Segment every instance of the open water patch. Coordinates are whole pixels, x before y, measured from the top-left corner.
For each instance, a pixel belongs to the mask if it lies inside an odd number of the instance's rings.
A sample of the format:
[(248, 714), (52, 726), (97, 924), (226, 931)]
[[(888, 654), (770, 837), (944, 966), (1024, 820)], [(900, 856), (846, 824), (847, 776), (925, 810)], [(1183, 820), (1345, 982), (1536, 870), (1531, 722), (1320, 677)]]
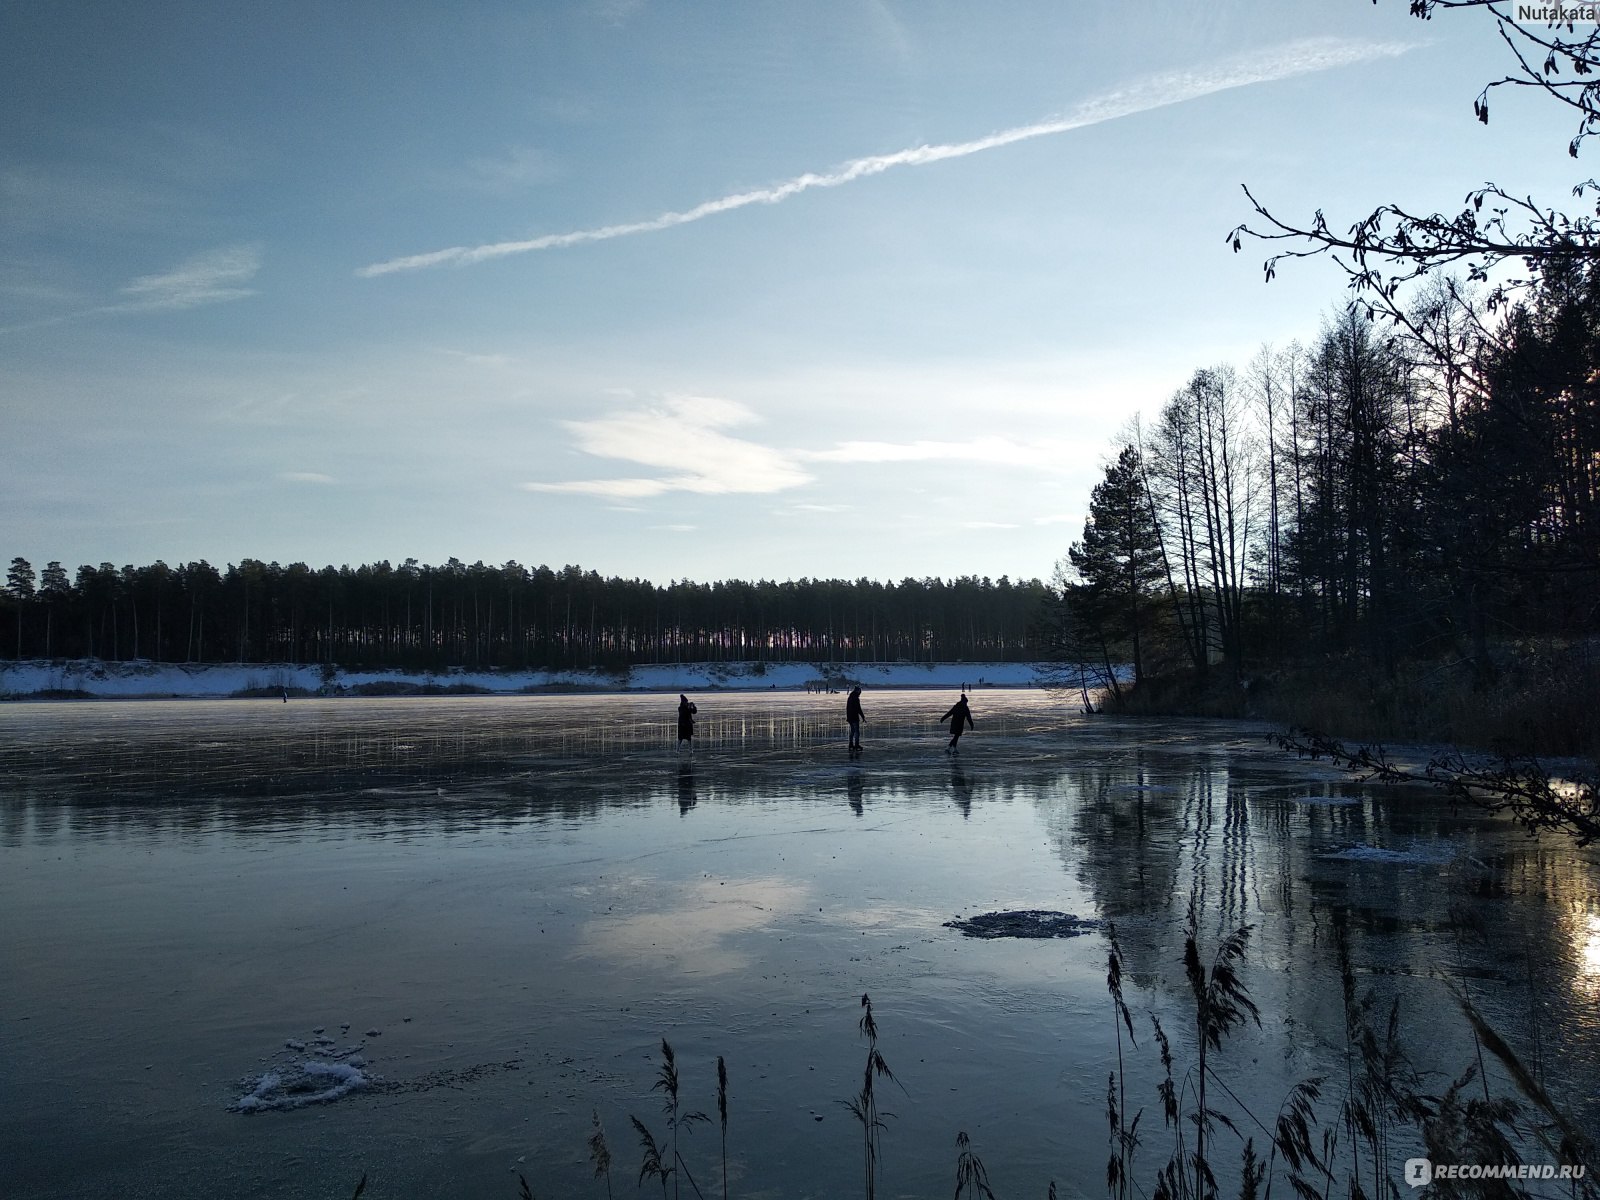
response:
[(944, 923), (944, 927), (957, 929), (966, 936), (985, 939), (1002, 938), (1046, 939), (1076, 937), (1104, 929), (1104, 921), (1048, 910), (1010, 910), (987, 913), (968, 918), (959, 917)]

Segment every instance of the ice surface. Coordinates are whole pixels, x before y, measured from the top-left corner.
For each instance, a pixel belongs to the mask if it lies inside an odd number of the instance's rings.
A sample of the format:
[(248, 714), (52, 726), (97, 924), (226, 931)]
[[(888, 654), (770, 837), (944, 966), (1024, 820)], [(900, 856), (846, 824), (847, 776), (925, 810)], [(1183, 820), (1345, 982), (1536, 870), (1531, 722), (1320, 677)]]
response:
[(1346, 847), (1338, 850), (1322, 852), (1319, 856), (1325, 859), (1358, 862), (1388, 863), (1403, 865), (1435, 865), (1449, 863), (1456, 857), (1456, 852), (1448, 844), (1422, 844), (1414, 843), (1403, 849), (1362, 844)]
[[(860, 1083), (859, 998), (871, 994), (884, 1055), (903, 1084), (884, 1146), (896, 1194), (930, 1195), (947, 1186), (949, 1147), (958, 1128), (972, 1132), (998, 1194), (1041, 1195), (1049, 1178), (1104, 1178), (1104, 1073), (1116, 1063), (1103, 937), (972, 940), (942, 925), (952, 914), (1041, 909), (1116, 924), (1130, 1008), (1179, 1031), (1193, 1003), (1181, 966), (1186, 904), (1198, 896), (1204, 953), (1239, 925), (1253, 926), (1242, 974), (1264, 1022), (1238, 1033), (1210, 1063), (1257, 1112), (1275, 1112), (1290, 1084), (1342, 1064), (1344, 1024), (1329, 917), (1348, 916), (1357, 969), (1403, 992), (1402, 1021), (1419, 1068), (1453, 1079), (1473, 1052), (1443, 979), (1472, 971), (1475, 1001), (1512, 1044), (1528, 1044), (1529, 986), (1536, 988), (1549, 1085), (1598, 1121), (1600, 967), (1590, 920), (1600, 920), (1597, 868), (1558, 839), (1530, 839), (1424, 788), (1364, 787), (1273, 750), (1238, 724), (1087, 716), (1041, 692), (979, 691), (959, 762), (936, 721), (953, 694), (868, 690), (864, 753), (847, 755), (843, 695), (720, 692), (699, 696), (702, 724), (692, 754), (674, 748), (673, 695), (0, 704), (0, 914), (0, 993), (10, 1091), (0, 1132), (8, 1200), (78, 1194), (348, 1196), (361, 1172), (384, 1172), (386, 1195), (499, 1195), (519, 1155), (539, 1171), (541, 1194), (595, 1194), (584, 1146), (598, 1109), (620, 1163), (632, 1112), (657, 1126), (659, 1043), (671, 1041), (689, 1110), (714, 1111), (717, 1056), (731, 1075), (730, 1153), (744, 1194), (859, 1194), (859, 1143), (847, 1120), (824, 1120)], [(1162, 1072), (1141, 1035), (1128, 1086), (1148, 1106)], [(719, 1140), (695, 1135), (684, 1153), (703, 1185)], [(1463, 908), (1482, 924), (1483, 938), (1457, 939), (1449, 922)], [(373, 1068), (357, 1050), (366, 1029), (383, 1031)], [(1324, 790), (1359, 803), (1297, 801)], [(1194, 1048), (1174, 1036), (1181, 1068)]]

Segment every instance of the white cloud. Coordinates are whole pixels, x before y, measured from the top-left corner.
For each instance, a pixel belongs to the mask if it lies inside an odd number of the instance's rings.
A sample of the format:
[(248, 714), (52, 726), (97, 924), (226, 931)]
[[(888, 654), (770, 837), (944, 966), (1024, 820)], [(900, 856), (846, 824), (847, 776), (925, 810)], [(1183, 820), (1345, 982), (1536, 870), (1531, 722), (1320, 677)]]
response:
[(182, 309), (255, 295), (254, 289), (243, 287), (259, 270), (261, 263), (260, 247), (241, 245), (221, 248), (192, 257), (169, 272), (137, 278), (120, 290), (129, 300), (106, 311), (134, 311)]
[(645, 5), (645, 0), (591, 0), (585, 7), (592, 15), (609, 24), (620, 27), (628, 23)]
[(84, 165), (45, 166), (20, 162), (0, 170), (0, 202), (10, 229), (74, 230), (84, 228), (147, 229), (172, 219), (180, 201), (176, 195), (142, 181), (128, 180), (101, 169)]
[(534, 492), (587, 494), (615, 499), (642, 499), (673, 491), (701, 494), (767, 494), (806, 484), (813, 479), (789, 453), (720, 432), (723, 427), (749, 424), (759, 418), (738, 402), (714, 397), (680, 396), (668, 398), (658, 407), (619, 413), (592, 420), (562, 422), (581, 451), (596, 457), (615, 459), (671, 472), (660, 476), (523, 483), (521, 488)]
[(1020, 527), (1013, 523), (975, 520), (977, 521), (965, 521), (960, 523), (961, 528), (972, 530), (994, 530), (1015, 529)]
[(326, 474), (314, 472), (281, 472), (277, 478), (287, 482), (318, 484), (332, 484), (336, 482), (335, 478)]
[(509, 256), (665, 230), (756, 204), (776, 204), (809, 190), (838, 187), (900, 167), (919, 166), (965, 157), (1041, 137), (1055, 135), (1230, 90), (1402, 54), (1412, 47), (1407, 44), (1318, 37), (1280, 44), (1205, 67), (1150, 76), (1087, 100), (1069, 114), (1007, 129), (974, 140), (921, 146), (852, 160), (829, 172), (808, 172), (769, 187), (730, 194), (682, 211), (667, 212), (646, 220), (545, 235), (531, 239), (457, 247), (391, 259), (359, 268), (356, 275), (370, 277), (449, 264), (464, 265)]
[(126, 299), (116, 303), (95, 306), (0, 328), (0, 335), (62, 324), (98, 315), (181, 310), (256, 295), (255, 289), (242, 286), (254, 277), (261, 265), (261, 249), (248, 245), (221, 248), (192, 257), (168, 272), (137, 277), (119, 290)]
[(512, 356), (505, 354), (482, 354), (441, 347), (438, 352), (442, 354), (476, 366), (499, 368), (514, 365), (517, 360)]
[(846, 463), (878, 463), (932, 461), (936, 460), (982, 462), (996, 465), (1059, 468), (1063, 462), (1062, 451), (1050, 442), (1025, 444), (1005, 438), (990, 436), (962, 442), (923, 440), (907, 443), (859, 441), (841, 443), (833, 450), (808, 452), (803, 457), (818, 461)]
[(630, 478), (622, 479), (576, 481), (558, 483), (526, 482), (519, 486), (524, 490), (534, 492), (580, 494), (616, 499), (643, 499), (659, 495), (674, 489), (670, 481), (654, 479)]
[(548, 183), (560, 178), (564, 172), (557, 160), (537, 147), (515, 146), (496, 157), (480, 157), (469, 160), (463, 173), (448, 182), (470, 190), (492, 195), (506, 195)]

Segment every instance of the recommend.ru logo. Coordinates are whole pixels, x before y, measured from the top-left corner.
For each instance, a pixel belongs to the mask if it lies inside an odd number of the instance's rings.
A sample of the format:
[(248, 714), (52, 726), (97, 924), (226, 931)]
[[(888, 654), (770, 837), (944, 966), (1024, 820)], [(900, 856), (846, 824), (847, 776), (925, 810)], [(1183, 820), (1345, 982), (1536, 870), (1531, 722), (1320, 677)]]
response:
[(1568, 1181), (1584, 1179), (1586, 1166), (1579, 1164), (1434, 1164), (1428, 1158), (1411, 1158), (1404, 1162), (1404, 1181), (1412, 1187), (1419, 1188), (1440, 1180), (1456, 1181), (1463, 1180), (1553, 1180)]

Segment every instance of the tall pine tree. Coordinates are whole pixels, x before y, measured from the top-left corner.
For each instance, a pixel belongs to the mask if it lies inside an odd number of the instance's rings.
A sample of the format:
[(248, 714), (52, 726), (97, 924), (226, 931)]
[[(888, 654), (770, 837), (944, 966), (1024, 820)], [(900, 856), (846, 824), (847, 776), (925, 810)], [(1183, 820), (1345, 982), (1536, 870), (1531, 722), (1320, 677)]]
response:
[(1164, 578), (1160, 539), (1144, 483), (1144, 472), (1138, 448), (1127, 444), (1106, 470), (1104, 480), (1093, 489), (1082, 541), (1070, 546), (1068, 557), (1083, 583), (1079, 609), (1097, 626), (1106, 645), (1126, 648), (1132, 660), (1136, 685), (1143, 678), (1145, 634), (1156, 609), (1148, 599)]

